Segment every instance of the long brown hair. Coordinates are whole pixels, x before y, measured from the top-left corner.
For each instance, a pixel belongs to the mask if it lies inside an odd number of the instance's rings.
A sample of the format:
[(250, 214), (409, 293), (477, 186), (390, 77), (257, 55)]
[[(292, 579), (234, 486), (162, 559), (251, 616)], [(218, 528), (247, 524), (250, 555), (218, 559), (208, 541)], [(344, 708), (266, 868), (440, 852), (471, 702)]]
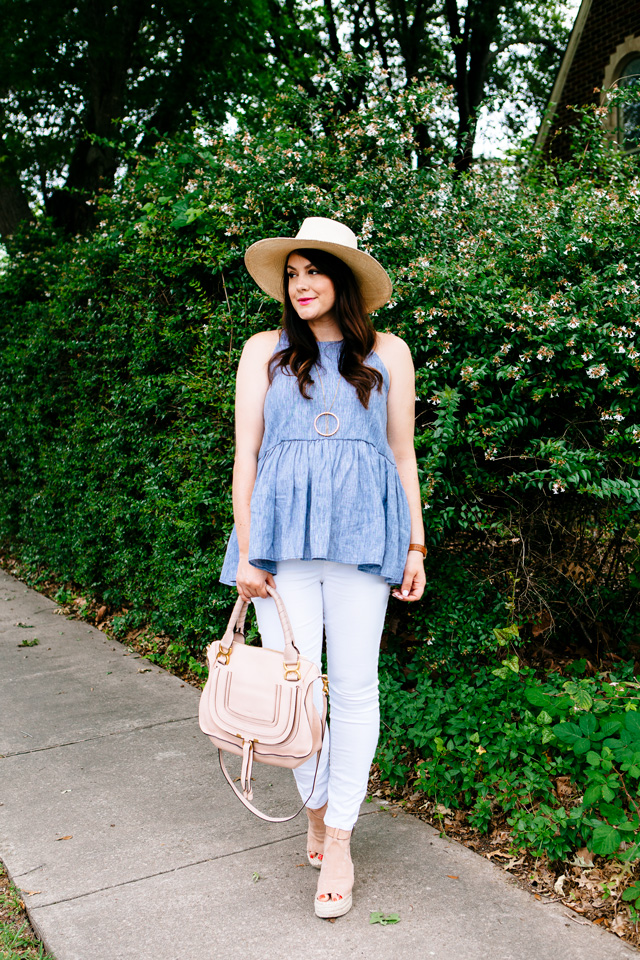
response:
[[(369, 316), (364, 307), (358, 284), (349, 266), (337, 257), (325, 251), (314, 249), (300, 249), (293, 252), (307, 259), (333, 282), (335, 290), (335, 311), (336, 321), (343, 337), (338, 366), (339, 372), (355, 389), (362, 405), (367, 409), (372, 389), (381, 390), (384, 381), (380, 371), (365, 364), (365, 360), (375, 346), (375, 331)], [(309, 400), (309, 388), (314, 382), (310, 372), (319, 359), (318, 344), (307, 322), (299, 317), (291, 302), (288, 291), (287, 259), (285, 264), (283, 281), (284, 293), (283, 328), (288, 340), (288, 345), (275, 353), (269, 362), (269, 379), (272, 380), (276, 370), (290, 371), (297, 379), (301, 395)]]

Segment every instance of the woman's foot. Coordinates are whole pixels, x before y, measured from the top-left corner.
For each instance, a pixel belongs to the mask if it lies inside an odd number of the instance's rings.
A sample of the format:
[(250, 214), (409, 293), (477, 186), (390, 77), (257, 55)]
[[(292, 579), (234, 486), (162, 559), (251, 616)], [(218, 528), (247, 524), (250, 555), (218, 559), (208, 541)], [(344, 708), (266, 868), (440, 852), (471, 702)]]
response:
[(325, 839), (325, 830), (324, 817), (327, 807), (327, 803), (322, 807), (314, 810), (309, 808), (306, 809), (308, 820), (307, 849), (307, 856), (310, 863), (315, 869), (320, 869), (322, 865)]
[(326, 827), (323, 857), (315, 902), (315, 915), (322, 918), (332, 918), (344, 915), (352, 908), (352, 889), (354, 881), (354, 872), (350, 852), (351, 831), (342, 830), (338, 828)]

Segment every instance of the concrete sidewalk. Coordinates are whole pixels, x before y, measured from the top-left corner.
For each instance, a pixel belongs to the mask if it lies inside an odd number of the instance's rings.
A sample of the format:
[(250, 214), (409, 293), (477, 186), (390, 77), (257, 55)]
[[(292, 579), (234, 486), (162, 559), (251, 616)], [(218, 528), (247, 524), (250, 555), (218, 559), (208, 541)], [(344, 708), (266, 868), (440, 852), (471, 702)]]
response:
[[(216, 752), (197, 727), (198, 691), (140, 658), (93, 627), (56, 615), (57, 605), (0, 571), (0, 857), (23, 894), (34, 927), (56, 960), (282, 960), (356, 960), (567, 960), (637, 958), (638, 953), (611, 934), (580, 919), (557, 903), (545, 905), (519, 889), (502, 870), (406, 814), (395, 816), (366, 803), (352, 844), (357, 877), (353, 911), (333, 924), (314, 918), (312, 902), (318, 873), (306, 863), (304, 816), (282, 826), (260, 823), (236, 801), (217, 768)], [(295, 809), (296, 797), (289, 772), (256, 768), (256, 796), (267, 810), (282, 814)], [(400, 913), (401, 923), (384, 927), (368, 923), (371, 910)], [(38, 646), (20, 647), (20, 642), (38, 637)]]

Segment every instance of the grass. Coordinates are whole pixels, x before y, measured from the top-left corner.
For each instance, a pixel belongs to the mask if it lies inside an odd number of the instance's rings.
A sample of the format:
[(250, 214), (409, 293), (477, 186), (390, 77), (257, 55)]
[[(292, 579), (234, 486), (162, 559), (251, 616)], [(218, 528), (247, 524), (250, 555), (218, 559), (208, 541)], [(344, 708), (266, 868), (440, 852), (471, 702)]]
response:
[(4, 869), (0, 863), (0, 960), (51, 960), (50, 955), (46, 953), (42, 944), (35, 934), (30, 924), (25, 907), (19, 892), (9, 880)]

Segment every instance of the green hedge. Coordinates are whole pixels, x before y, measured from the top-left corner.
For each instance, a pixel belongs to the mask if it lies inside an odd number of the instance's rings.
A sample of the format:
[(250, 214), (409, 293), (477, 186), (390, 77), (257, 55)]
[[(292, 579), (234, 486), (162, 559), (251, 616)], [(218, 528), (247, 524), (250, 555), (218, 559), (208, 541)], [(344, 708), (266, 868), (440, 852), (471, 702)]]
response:
[(153, 158), (131, 158), (134, 170), (116, 196), (101, 200), (101, 225), (91, 236), (70, 240), (52, 234), (44, 222), (15, 240), (0, 282), (0, 532), (29, 559), (97, 593), (114, 606), (134, 607), (175, 638), (186, 659), (197, 654), (226, 617), (231, 592), (216, 582), (231, 519), (233, 375), (245, 338), (278, 323), (279, 309), (256, 289), (242, 267), (242, 252), (250, 242), (268, 235), (288, 235), (309, 213), (336, 217), (350, 223), (395, 278), (395, 299), (375, 316), (377, 325), (405, 336), (415, 357), (419, 400), (417, 446), (430, 554), (426, 600), (412, 611), (393, 609), (388, 628), (428, 647), (433, 664), (496, 649), (495, 627), (517, 625), (521, 640), (553, 635), (597, 648), (626, 641), (637, 629), (640, 410), (638, 388), (640, 311), (637, 281), (640, 250), (637, 161), (614, 152), (592, 123), (575, 164), (520, 174), (504, 164), (485, 165), (458, 181), (447, 158), (434, 155), (430, 166), (413, 169), (410, 128), (440, 103), (442, 91), (429, 85), (372, 100), (357, 116), (342, 116), (336, 103), (312, 101), (298, 90), (280, 97), (258, 130), (227, 136), (200, 129), (180, 143), (160, 143)]

